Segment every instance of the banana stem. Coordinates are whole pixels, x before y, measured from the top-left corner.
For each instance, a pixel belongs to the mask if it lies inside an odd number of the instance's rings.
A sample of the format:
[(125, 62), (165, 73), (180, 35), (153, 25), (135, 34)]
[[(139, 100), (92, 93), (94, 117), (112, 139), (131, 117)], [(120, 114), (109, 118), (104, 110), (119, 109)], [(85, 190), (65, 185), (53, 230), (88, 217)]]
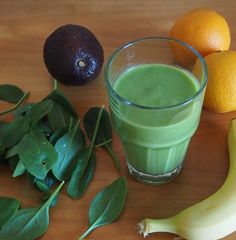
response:
[(147, 218), (140, 222), (139, 225), (139, 233), (146, 237), (151, 233), (158, 232), (167, 232), (177, 234), (176, 229), (171, 218), (165, 219), (153, 219)]

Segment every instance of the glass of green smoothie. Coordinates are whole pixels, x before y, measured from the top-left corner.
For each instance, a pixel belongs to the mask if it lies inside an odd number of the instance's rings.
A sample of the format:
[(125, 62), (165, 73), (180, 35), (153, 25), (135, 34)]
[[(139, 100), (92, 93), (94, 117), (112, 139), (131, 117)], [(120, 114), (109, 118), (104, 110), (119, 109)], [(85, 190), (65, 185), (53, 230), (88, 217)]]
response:
[[(159, 37), (149, 37), (130, 42), (115, 51), (107, 62), (105, 69), (105, 85), (108, 93), (110, 110), (113, 126), (120, 139), (124, 149), (129, 173), (142, 182), (152, 184), (160, 184), (167, 183), (179, 174), (182, 166), (189, 143), (198, 126), (199, 122), (207, 79), (207, 67), (205, 61), (195, 49), (185, 43), (174, 39)], [(176, 47), (189, 57), (184, 63), (178, 62), (174, 50)], [(196, 60), (198, 63), (197, 71), (194, 71)]]

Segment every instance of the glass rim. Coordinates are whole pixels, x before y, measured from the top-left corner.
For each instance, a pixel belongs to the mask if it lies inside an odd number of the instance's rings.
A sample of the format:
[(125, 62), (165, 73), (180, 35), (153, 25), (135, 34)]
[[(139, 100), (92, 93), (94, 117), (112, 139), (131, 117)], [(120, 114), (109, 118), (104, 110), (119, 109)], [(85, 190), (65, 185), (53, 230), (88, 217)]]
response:
[[(110, 96), (110, 92), (114, 97), (124, 104), (138, 108), (144, 109), (159, 110), (163, 109), (176, 108), (176, 107), (185, 105), (191, 102), (195, 99), (201, 94), (207, 83), (208, 78), (208, 74), (207, 65), (203, 57), (202, 56), (195, 48), (188, 44), (184, 42), (174, 38), (164, 37), (159, 37), (153, 36), (149, 37), (139, 38), (132, 41), (130, 41), (122, 45), (113, 52), (109, 58), (105, 66), (104, 70), (105, 80), (105, 84), (109, 94)], [(200, 88), (198, 90), (194, 95), (187, 99), (176, 104), (169, 105), (165, 106), (147, 106), (138, 104), (131, 101), (121, 96), (114, 90), (109, 81), (109, 77), (108, 76), (110, 67), (114, 58), (124, 49), (129, 47), (136, 43), (143, 42), (147, 40), (159, 40), (164, 41), (175, 42), (185, 47), (193, 52), (197, 57), (200, 61), (203, 69), (203, 75), (202, 84), (200, 84)]]

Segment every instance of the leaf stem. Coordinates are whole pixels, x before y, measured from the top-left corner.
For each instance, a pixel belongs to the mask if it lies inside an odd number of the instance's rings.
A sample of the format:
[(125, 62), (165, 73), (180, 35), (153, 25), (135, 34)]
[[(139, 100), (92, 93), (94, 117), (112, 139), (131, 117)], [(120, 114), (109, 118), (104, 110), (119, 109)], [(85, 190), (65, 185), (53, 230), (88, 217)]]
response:
[(71, 143), (73, 139), (78, 128), (79, 128), (80, 120), (79, 118), (76, 123), (72, 133), (71, 141)]
[(101, 147), (113, 141), (111, 140), (113, 139), (109, 139), (101, 143), (94, 146), (95, 147)]
[(73, 119), (74, 118), (70, 117), (69, 125), (68, 130), (69, 128), (69, 132), (72, 128), (73, 124)]
[(66, 181), (62, 181), (60, 184), (52, 194), (49, 198), (45, 204), (46, 206), (48, 202), (49, 204), (56, 196), (63, 186), (65, 182)]
[(121, 167), (120, 166), (120, 162), (116, 154), (112, 148), (111, 145), (107, 144), (105, 146), (112, 158), (115, 166), (118, 172), (120, 172)]
[(80, 119), (78, 119), (73, 130), (69, 144), (70, 147), (69, 146), (64, 156), (64, 160), (66, 158), (69, 153), (69, 148), (71, 147), (74, 137), (78, 128), (80, 123)]
[(87, 157), (89, 159), (91, 155), (93, 147), (94, 147), (95, 142), (99, 126), (103, 110), (104, 110), (104, 106), (102, 106), (99, 112), (98, 117), (96, 121), (94, 132), (90, 143)]
[(0, 112), (0, 116), (2, 116), (14, 111), (15, 110), (20, 106), (25, 99), (29, 96), (29, 92), (25, 92), (21, 99), (17, 102), (15, 106), (6, 110), (2, 112)]
[(55, 78), (54, 80), (54, 90), (57, 90), (58, 88), (58, 82)]
[[(104, 109), (104, 106), (102, 106), (99, 112), (98, 117), (96, 121), (95, 127), (91, 141), (89, 147), (88, 153), (86, 157), (87, 162), (91, 155), (94, 145), (96, 138), (96, 137), (98, 130), (101, 119), (102, 113)], [(79, 239), (80, 240), (84, 239), (92, 230), (91, 226)]]
[(93, 229), (93, 225), (87, 229), (85, 233), (84, 231), (84, 234), (77, 240), (83, 240)]
[[(50, 206), (50, 205), (61, 189), (65, 183), (65, 181), (62, 181), (51, 195), (46, 202), (42, 204), (43, 205), (39, 208), (38, 212), (42, 211), (42, 209), (44, 209)], [(29, 220), (32, 221), (32, 220), (33, 219)]]

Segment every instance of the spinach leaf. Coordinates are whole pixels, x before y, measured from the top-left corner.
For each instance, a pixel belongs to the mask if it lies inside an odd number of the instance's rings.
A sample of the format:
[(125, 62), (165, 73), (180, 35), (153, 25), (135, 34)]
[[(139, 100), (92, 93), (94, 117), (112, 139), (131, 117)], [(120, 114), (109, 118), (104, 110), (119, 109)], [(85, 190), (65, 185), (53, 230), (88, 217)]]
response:
[(81, 198), (85, 193), (89, 185), (92, 180), (95, 171), (96, 165), (96, 156), (94, 152), (92, 152), (92, 153), (89, 160), (88, 164), (82, 177), (80, 180), (78, 188), (76, 195), (77, 198)]
[(47, 138), (51, 138), (50, 137), (53, 132), (50, 125), (49, 124), (47, 120), (42, 119), (42, 120), (37, 123), (34, 127), (35, 128), (36, 128), (42, 132)]
[(59, 139), (60, 138), (67, 133), (68, 129), (67, 127), (61, 127), (63, 128), (59, 128), (55, 131), (54, 131), (50, 137), (49, 141), (50, 141), (52, 145), (56, 145), (55, 144)]
[[(4, 122), (5, 121), (0, 121), (0, 137), (1, 135), (2, 137), (5, 128), (7, 127), (8, 123)], [(1, 142), (1, 137), (0, 138), (0, 163), (2, 159), (3, 160), (2, 156), (5, 154), (5, 148)]]
[(17, 155), (13, 155), (15, 156), (9, 157), (8, 162), (11, 170), (14, 171), (19, 161), (19, 156)]
[(1, 136), (5, 128), (8, 124), (7, 122), (1, 121), (0, 122), (0, 134)]
[(32, 109), (35, 104), (36, 103), (25, 103), (24, 105), (20, 106), (15, 110), (13, 114), (15, 118), (28, 115), (28, 113), (29, 115)]
[(96, 163), (96, 156), (93, 150), (89, 158), (88, 156), (89, 152), (89, 148), (85, 148), (80, 154), (79, 152), (78, 160), (77, 164), (68, 184), (67, 191), (68, 195), (72, 198), (78, 198), (82, 197), (86, 190), (94, 174)]
[(12, 112), (16, 111), (16, 109), (18, 109), (20, 105), (24, 102), (27, 97), (28, 99), (29, 93), (30, 92), (26, 92), (14, 106), (7, 109), (1, 112), (0, 111), (0, 116), (2, 116)]
[(28, 130), (29, 128), (30, 119), (27, 117), (19, 117), (10, 123), (6, 125), (6, 126), (3, 130), (3, 132), (1, 138), (1, 145), (6, 148), (8, 148), (16, 144), (21, 140)]
[(52, 171), (55, 176), (58, 180), (67, 180), (71, 175), (73, 171), (76, 164), (76, 155), (79, 151), (83, 149), (85, 144), (85, 137), (83, 132), (79, 127), (79, 120), (78, 120), (74, 128), (60, 138), (59, 138), (54, 147), (58, 154), (58, 158), (56, 164), (52, 167)]
[(78, 116), (73, 106), (63, 93), (58, 89), (54, 89), (45, 99), (50, 99), (52, 100), (54, 105), (52, 110), (49, 112), (48, 116), (49, 122), (51, 126), (54, 131), (58, 129), (59, 128), (67, 127), (69, 124), (72, 117), (72, 119), (76, 119), (79, 117)]
[(122, 176), (117, 179), (111, 184), (98, 193), (92, 201), (90, 205), (89, 212), (89, 227), (87, 231), (80, 237), (80, 240), (84, 239), (90, 232), (96, 228), (104, 225), (109, 224), (116, 220), (119, 216), (124, 206), (127, 190), (127, 183), (126, 178)]
[(61, 182), (61, 183), (46, 202), (41, 206), (37, 208), (31, 208), (23, 209), (19, 210), (15, 216), (11, 221), (4, 225), (0, 232), (0, 240), (33, 240), (39, 237), (45, 233), (47, 231), (49, 223), (49, 210), (51, 203), (54, 199), (64, 184), (64, 182)]
[(18, 154), (18, 145), (14, 145), (14, 146), (8, 149), (4, 157), (6, 158), (6, 159), (14, 156)]
[[(104, 109), (102, 113), (101, 120), (98, 128), (96, 137), (95, 141), (95, 145), (97, 145), (107, 141), (108, 140), (112, 139), (112, 129), (110, 120), (108, 112)], [(97, 120), (100, 109), (99, 107), (92, 107), (94, 108), (90, 108), (85, 114), (84, 119), (83, 118), (85, 130), (89, 139), (91, 139), (93, 135), (95, 128), (96, 120)]]
[[(42, 201), (44, 202), (48, 200), (50, 198), (51, 192), (50, 190), (52, 185), (50, 182), (49, 184), (46, 176), (46, 179), (43, 180), (39, 179), (36, 178), (35, 182), (35, 186), (45, 195), (42, 197)], [(54, 207), (57, 203), (58, 199), (58, 197), (55, 197), (53, 201), (51, 202), (50, 207)], [(56, 181), (53, 180), (53, 185)]]
[[(35, 182), (36, 187), (42, 192), (44, 193), (44, 197), (43, 195), (42, 200), (44, 202), (48, 200), (50, 197), (51, 193), (51, 189), (54, 184), (57, 183), (57, 179), (50, 172), (44, 180), (36, 179)], [(50, 207), (54, 207), (57, 203), (58, 201), (58, 197), (55, 197), (53, 201), (51, 203)]]
[[(0, 121), (0, 136), (2, 136), (5, 128), (7, 127), (8, 123), (3, 121)], [(5, 151), (5, 149), (0, 140), (0, 161), (3, 160), (2, 156), (4, 155)]]
[(2, 156), (5, 154), (5, 150), (3, 146), (0, 145), (0, 162), (4, 160), (5, 162), (6, 159)]
[(78, 116), (73, 106), (64, 94), (58, 89), (54, 89), (46, 98), (46, 99), (50, 99), (54, 101), (55, 102), (56, 102), (63, 107), (63, 109), (67, 110), (72, 117), (77, 118), (78, 118)]
[(19, 160), (13, 173), (13, 177), (17, 177), (24, 174), (26, 171), (26, 169), (21, 160)]
[(43, 101), (38, 103), (33, 106), (30, 113), (31, 119), (31, 124), (34, 125), (46, 115), (50, 112), (53, 107), (53, 102), (50, 100), (45, 100)]
[(35, 182), (36, 187), (42, 192), (46, 194), (50, 194), (50, 189), (48, 185), (42, 180), (41, 179), (37, 179)]
[(52, 110), (48, 113), (48, 120), (51, 127), (55, 132), (56, 130), (67, 126), (68, 124), (67, 119), (69, 118), (65, 116), (65, 113), (61, 105), (54, 101)]
[[(53, 200), (50, 205), (50, 208), (55, 207), (58, 201), (58, 196), (56, 196)], [(50, 194), (45, 194), (42, 198), (42, 202), (45, 202), (50, 198)]]
[(39, 190), (46, 194), (49, 194), (50, 192), (51, 187), (57, 182), (57, 181), (52, 174), (48, 173), (45, 179), (40, 179), (36, 178), (34, 179), (34, 183)]
[[(98, 129), (97, 136), (96, 134), (95, 144), (97, 145), (106, 147), (106, 148), (110, 154), (114, 162), (115, 166), (118, 171), (120, 171), (120, 163), (115, 153), (112, 148), (112, 128), (110, 118), (108, 112), (104, 109)], [(84, 119), (84, 127), (87, 135), (90, 141), (92, 137), (95, 129), (96, 118), (97, 119), (100, 110), (101, 109), (97, 107), (93, 107), (88, 110), (85, 115), (83, 121)]]
[(20, 206), (20, 202), (17, 200), (12, 198), (6, 197), (0, 197), (0, 229), (11, 219), (14, 217), (17, 211)]
[(24, 93), (21, 89), (16, 86), (9, 84), (2, 84), (4, 85), (0, 85), (0, 100), (6, 101), (10, 103), (16, 103), (23, 97)]
[(31, 129), (23, 138), (19, 143), (18, 146), (18, 152), (20, 159), (24, 165), (28, 172), (37, 177), (40, 179), (44, 179), (46, 176), (48, 172), (55, 164), (57, 160), (57, 153), (54, 148), (48, 141), (43, 134), (39, 131), (35, 129)]
[(78, 198), (82, 196), (86, 190), (89, 184), (92, 179), (94, 173), (96, 162), (95, 154), (94, 154), (93, 150), (99, 126), (104, 108), (103, 106), (99, 111), (95, 124), (94, 132), (93, 133), (89, 147), (83, 151), (81, 155), (76, 168), (69, 183), (68, 189), (67, 191), (69, 195), (73, 198)]

